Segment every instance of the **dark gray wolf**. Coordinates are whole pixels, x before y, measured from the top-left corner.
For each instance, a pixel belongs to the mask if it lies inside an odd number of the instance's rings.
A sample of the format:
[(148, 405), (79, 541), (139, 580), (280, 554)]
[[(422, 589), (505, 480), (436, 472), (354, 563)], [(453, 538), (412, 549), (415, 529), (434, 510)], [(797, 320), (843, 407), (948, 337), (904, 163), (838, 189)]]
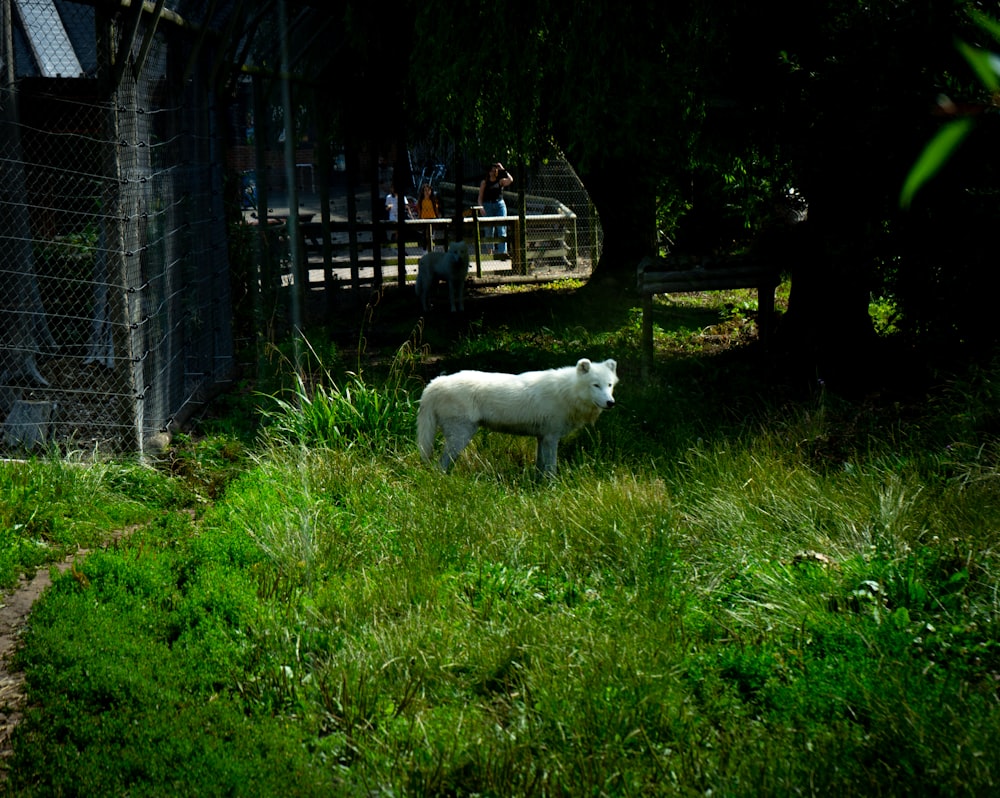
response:
[(614, 408), (613, 390), (618, 381), (615, 360), (610, 359), (598, 364), (582, 357), (574, 366), (515, 374), (468, 371), (437, 377), (426, 386), (420, 401), (417, 429), (418, 445), (424, 460), (429, 463), (433, 457), (437, 429), (443, 429), (445, 443), (439, 464), (443, 471), (449, 468), (480, 427), (511, 434), (535, 437), (538, 441), (536, 466), (541, 473), (554, 474), (556, 470), (557, 447), (560, 439), (588, 424), (594, 424), (602, 411)]
[(429, 252), (422, 256), (419, 262), (415, 289), (424, 313), (429, 309), (431, 293), (439, 280), (444, 279), (448, 285), (451, 312), (458, 310), (464, 311), (464, 288), (470, 265), (468, 247), (464, 241), (450, 242), (447, 252)]

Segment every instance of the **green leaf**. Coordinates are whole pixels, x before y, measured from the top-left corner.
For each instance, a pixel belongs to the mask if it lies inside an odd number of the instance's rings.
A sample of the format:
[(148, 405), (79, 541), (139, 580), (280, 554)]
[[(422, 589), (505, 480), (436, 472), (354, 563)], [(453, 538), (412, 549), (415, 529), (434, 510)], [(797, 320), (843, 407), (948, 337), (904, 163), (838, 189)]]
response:
[(943, 127), (926, 146), (906, 178), (900, 197), (900, 206), (907, 209), (919, 188), (936, 174), (972, 129), (973, 121), (970, 117), (951, 121)]
[(989, 51), (974, 47), (962, 41), (957, 41), (957, 47), (972, 67), (983, 84), (992, 92), (1000, 91), (1000, 58)]

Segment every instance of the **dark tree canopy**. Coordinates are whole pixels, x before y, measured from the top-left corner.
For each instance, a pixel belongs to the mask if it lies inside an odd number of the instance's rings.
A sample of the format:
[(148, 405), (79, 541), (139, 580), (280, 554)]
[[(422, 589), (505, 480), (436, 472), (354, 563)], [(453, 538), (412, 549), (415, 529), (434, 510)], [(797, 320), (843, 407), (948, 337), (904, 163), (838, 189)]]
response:
[(455, 1), (423, 6), (417, 14), (417, 37), (434, 43), (429, 76), (414, 63), (413, 71), (423, 74), (416, 91), (423, 119), (429, 124), (446, 120), (464, 133), (467, 144), (489, 153), (509, 153), (512, 158), (531, 158), (554, 140), (574, 163), (601, 215), (606, 247), (599, 272), (631, 275), (638, 260), (652, 249), (655, 234), (656, 198), (660, 185), (680, 173), (700, 114), (697, 92), (698, 66), (695, 56), (700, 32), (710, 32), (704, 3), (649, 1), (625, 4), (601, 0), (583, 6), (544, 0), (519, 6), (515, 14), (506, 6)]
[[(946, 0), (917, 3), (882, 0), (867, 3), (725, 0), (566, 3), (552, 0), (502, 5), (455, 0), (405, 1), (389, 16), (375, 5), (350, 2), (340, 5), (347, 45), (326, 67), (326, 79), (344, 88), (343, 118), (362, 118), (367, 133), (386, 126), (385, 103), (395, 103), (405, 133), (417, 138), (431, 131), (474, 157), (529, 161), (555, 141), (574, 164), (600, 213), (606, 243), (593, 280), (630, 289), (637, 261), (657, 248), (657, 233), (701, 248), (745, 246), (764, 227), (772, 200), (794, 187), (809, 201), (809, 220), (796, 235), (777, 238), (769, 251), (792, 276), (792, 300), (782, 328), (786, 339), (820, 361), (833, 355), (847, 360), (873, 340), (868, 305), (872, 291), (894, 291), (912, 332), (942, 331), (961, 341), (996, 335), (970, 323), (961, 309), (961, 293), (988, 268), (974, 230), (996, 211), (996, 174), (973, 142), (943, 177), (929, 185), (907, 216), (896, 203), (906, 172), (939, 121), (932, 113), (939, 92), (975, 99), (976, 84), (954, 47), (954, 36), (977, 36), (962, 5)], [(961, 242), (949, 237), (946, 227), (962, 230)]]

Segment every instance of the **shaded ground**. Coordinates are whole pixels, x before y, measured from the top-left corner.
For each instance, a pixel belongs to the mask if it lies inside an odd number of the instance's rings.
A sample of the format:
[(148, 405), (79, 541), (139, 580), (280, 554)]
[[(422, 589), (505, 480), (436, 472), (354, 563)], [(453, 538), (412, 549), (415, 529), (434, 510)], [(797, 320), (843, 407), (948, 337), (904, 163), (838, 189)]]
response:
[[(447, 354), (462, 339), (485, 338), (502, 330), (501, 340), (513, 336), (524, 342), (532, 337), (570, 336), (566, 346), (572, 345), (573, 330), (579, 330), (583, 340), (591, 334), (640, 326), (638, 300), (617, 286), (593, 286), (592, 282), (560, 281), (519, 286), (472, 278), (467, 285), (464, 313), (449, 313), (446, 285), (437, 286), (433, 308), (422, 314), (412, 288), (391, 286), (380, 293), (369, 293), (367, 307), (359, 298), (346, 296), (334, 312), (328, 312), (323, 294), (315, 294), (308, 310), (308, 327), (325, 326), (331, 338), (353, 356), (355, 348), (363, 347), (361, 362), (390, 358), (403, 343), (412, 341), (429, 346), (433, 355)], [(654, 321), (662, 331), (705, 330), (720, 323), (719, 310), (706, 307), (656, 304)], [(733, 339), (736, 332), (756, 338), (755, 324), (751, 322), (725, 325), (727, 335), (711, 342), (708, 335), (702, 335), (698, 350), (726, 348), (735, 343), (746, 343), (745, 338)], [(496, 370), (526, 370), (537, 366), (524, 360), (524, 354), (498, 351), (475, 367)], [(606, 356), (596, 352), (578, 352), (574, 349), (569, 355)]]

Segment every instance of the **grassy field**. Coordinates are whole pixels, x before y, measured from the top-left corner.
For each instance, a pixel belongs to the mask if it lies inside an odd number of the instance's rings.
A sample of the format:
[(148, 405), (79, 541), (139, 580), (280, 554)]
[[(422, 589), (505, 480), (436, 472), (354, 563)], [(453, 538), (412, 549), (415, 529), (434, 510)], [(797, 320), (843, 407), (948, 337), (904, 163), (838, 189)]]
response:
[[(373, 360), (313, 341), (310, 376), (271, 398), (248, 392), (228, 398), (228, 410), (177, 442), (152, 469), (127, 462), (83, 467), (51, 458), (0, 467), (4, 580), (81, 544), (97, 549), (53, 586), (37, 607), (16, 662), (26, 670), (29, 700), (6, 775), (9, 795), (528, 796), (990, 795), (1000, 783), (998, 585), (1000, 529), (997, 369), (971, 369), (920, 395), (838, 397), (819, 379), (776, 387), (752, 342), (749, 298), (738, 292), (658, 304), (656, 373), (643, 381), (638, 370), (638, 316), (632, 308), (583, 326), (554, 311), (547, 321), (472, 322), (459, 336), (437, 327)], [(500, 369), (567, 365), (582, 355), (619, 360), (618, 407), (561, 447), (558, 478), (535, 479), (533, 442), (482, 432), (449, 476), (421, 464), (412, 433), (421, 386), (433, 372), (470, 365)], [(100, 542), (121, 529), (130, 533), (103, 549)], [(247, 434), (258, 407), (261, 426)]]

